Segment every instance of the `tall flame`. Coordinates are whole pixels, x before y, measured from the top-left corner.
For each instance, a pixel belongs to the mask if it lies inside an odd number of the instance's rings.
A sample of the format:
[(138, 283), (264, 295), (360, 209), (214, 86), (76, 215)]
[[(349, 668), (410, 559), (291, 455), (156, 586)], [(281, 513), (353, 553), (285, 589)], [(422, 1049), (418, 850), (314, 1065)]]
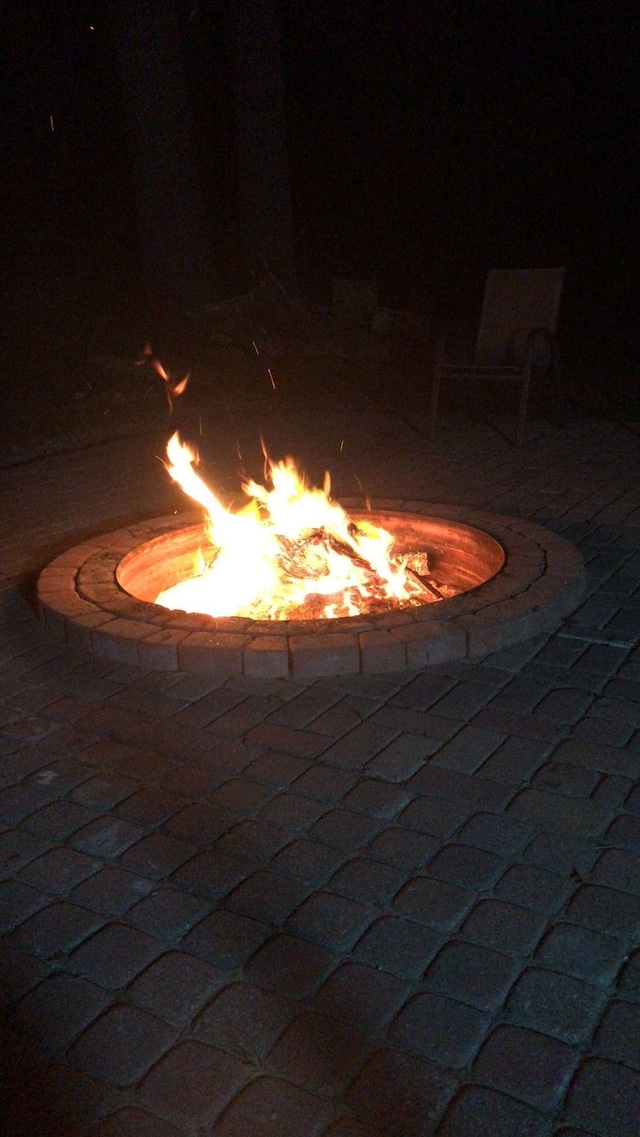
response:
[(156, 602), (167, 607), (217, 616), (240, 615), (259, 619), (354, 615), (370, 609), (372, 601), (385, 599), (398, 604), (425, 603), (424, 586), (418, 573), (427, 570), (426, 557), (422, 553), (418, 570), (409, 557), (392, 556), (393, 537), (385, 530), (363, 521), (352, 522), (341, 506), (330, 499), (328, 477), (323, 490), (308, 486), (290, 458), (276, 463), (266, 458), (265, 486), (248, 479), (242, 487), (249, 502), (236, 513), (225, 508), (193, 468), (199, 455), (175, 433), (167, 445), (167, 470), (173, 480), (205, 510), (208, 543), (192, 576), (159, 594)]

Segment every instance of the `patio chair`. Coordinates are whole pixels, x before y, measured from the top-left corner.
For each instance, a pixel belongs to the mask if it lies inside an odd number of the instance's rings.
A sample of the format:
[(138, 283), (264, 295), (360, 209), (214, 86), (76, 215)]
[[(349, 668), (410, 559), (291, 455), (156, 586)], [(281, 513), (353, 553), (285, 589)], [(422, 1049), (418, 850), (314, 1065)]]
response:
[(497, 381), (520, 385), (521, 389), (516, 428), (516, 445), (522, 445), (531, 380), (534, 372), (550, 370), (559, 396), (561, 383), (560, 361), (556, 339), (556, 329), (565, 268), (492, 270), (487, 278), (475, 351), (465, 347), (462, 360), (452, 360), (449, 353), (453, 335), (451, 330), (442, 335), (436, 356), (431, 397), (429, 437), (434, 438), (441, 383), (451, 380), (461, 380), (477, 386), (485, 381)]

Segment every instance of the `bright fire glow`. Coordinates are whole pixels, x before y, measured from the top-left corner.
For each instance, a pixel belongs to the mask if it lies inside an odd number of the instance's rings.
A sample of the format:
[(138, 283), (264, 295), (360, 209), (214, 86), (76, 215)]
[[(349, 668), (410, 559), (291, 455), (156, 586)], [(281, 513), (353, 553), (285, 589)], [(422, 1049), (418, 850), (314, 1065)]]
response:
[(161, 592), (155, 601), (165, 607), (220, 617), (234, 615), (260, 619), (281, 619), (337, 617), (367, 613), (383, 608), (423, 604), (441, 597), (426, 579), (429, 571), (425, 552), (393, 555), (393, 537), (387, 531), (362, 520), (353, 523), (340, 505), (330, 500), (328, 475), (322, 490), (308, 486), (290, 458), (278, 463), (267, 460), (265, 486), (248, 479), (242, 487), (249, 502), (236, 513), (225, 508), (193, 468), (199, 456), (174, 433), (167, 446), (168, 473), (185, 492), (205, 509), (205, 534), (209, 544), (200, 551), (192, 576)]

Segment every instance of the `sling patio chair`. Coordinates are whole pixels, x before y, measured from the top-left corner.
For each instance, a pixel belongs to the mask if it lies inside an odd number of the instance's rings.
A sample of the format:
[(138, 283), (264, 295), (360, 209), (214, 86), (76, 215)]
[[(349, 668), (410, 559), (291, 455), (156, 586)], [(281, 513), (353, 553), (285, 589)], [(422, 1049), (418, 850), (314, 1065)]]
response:
[(516, 429), (516, 445), (523, 443), (526, 412), (532, 376), (542, 371), (550, 371), (559, 399), (561, 395), (561, 371), (556, 332), (565, 268), (542, 268), (538, 269), (503, 269), (490, 271), (487, 278), (475, 350), (463, 344), (462, 360), (451, 360), (450, 350), (455, 334), (453, 329), (445, 332), (441, 338), (436, 357), (431, 395), (429, 438), (434, 439), (441, 384), (450, 380), (460, 380), (477, 388), (488, 380), (517, 384), (521, 387)]

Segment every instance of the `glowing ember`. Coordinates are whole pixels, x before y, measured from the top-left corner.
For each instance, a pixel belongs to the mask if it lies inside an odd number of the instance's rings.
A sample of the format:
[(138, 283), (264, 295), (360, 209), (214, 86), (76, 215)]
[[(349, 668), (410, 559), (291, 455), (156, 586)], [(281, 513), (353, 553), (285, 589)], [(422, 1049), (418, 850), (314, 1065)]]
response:
[(393, 537), (385, 530), (361, 520), (356, 523), (329, 496), (330, 487), (327, 474), (323, 490), (307, 486), (290, 459), (276, 463), (266, 459), (265, 486), (248, 479), (242, 486), (249, 502), (237, 512), (227, 511), (195, 471), (197, 454), (174, 433), (167, 446), (169, 475), (206, 511), (205, 532), (209, 545), (201, 550), (192, 576), (159, 593), (155, 603), (174, 609), (220, 617), (236, 615), (257, 619), (335, 618), (434, 602), (458, 591), (435, 583), (430, 577), (426, 552), (393, 554)]

